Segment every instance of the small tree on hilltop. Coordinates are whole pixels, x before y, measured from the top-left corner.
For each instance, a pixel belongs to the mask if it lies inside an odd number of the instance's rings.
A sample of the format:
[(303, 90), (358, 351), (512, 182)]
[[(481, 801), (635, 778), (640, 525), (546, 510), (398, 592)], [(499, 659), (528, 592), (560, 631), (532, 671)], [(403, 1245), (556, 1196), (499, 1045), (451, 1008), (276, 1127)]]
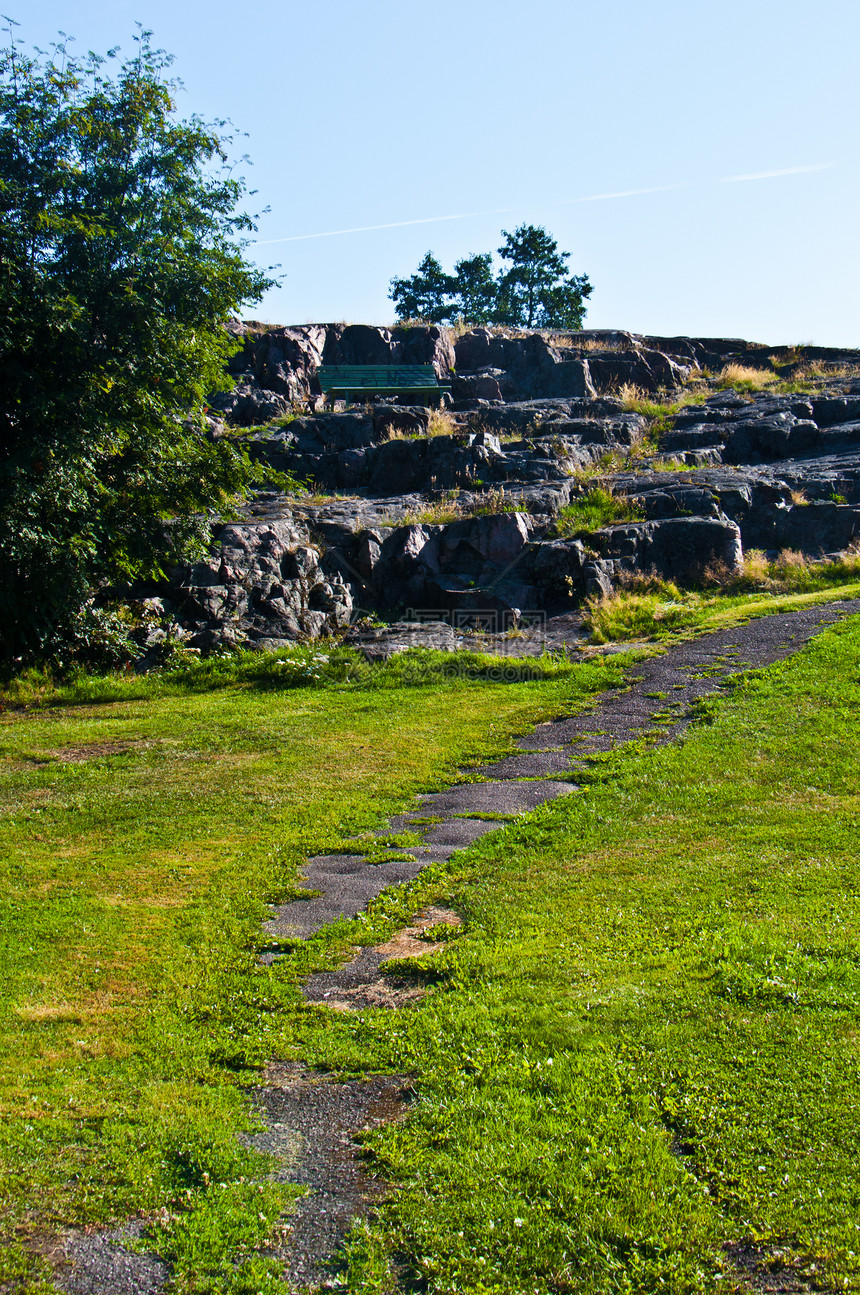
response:
[(556, 240), (542, 227), (521, 225), (512, 234), (503, 230), (506, 242), (497, 250), (503, 261), (510, 262), (510, 268), (501, 274), (498, 283), (498, 306), (499, 322), (530, 328), (539, 327), (581, 329), (586, 311), (583, 300), (592, 293), (592, 287), (586, 275), (565, 277), (570, 253), (558, 253)]
[(210, 437), (203, 416), (207, 394), (224, 383), (224, 362), (238, 347), (223, 326), (242, 303), (257, 300), (272, 281), (244, 261), (242, 232), (255, 229), (249, 216), (235, 213), (246, 189), (229, 171), (221, 127), (176, 119), (172, 82), (164, 78), (171, 60), (140, 33), (137, 54), (111, 79), (104, 74), (105, 59), (92, 55), (80, 62), (59, 45), (52, 56), (27, 57), (13, 38), (0, 54), (0, 560), (0, 646), (9, 662), (62, 655), (71, 641), (85, 639), (93, 594), (114, 582), (158, 575), (166, 563), (202, 549), (208, 537), (207, 511), (229, 505), (256, 474), (246, 455), (228, 441)]
[(503, 261), (511, 263), (494, 278), (491, 253), (478, 253), (456, 262), (454, 276), (447, 275), (431, 252), (427, 253), (416, 274), (407, 279), (392, 278), (390, 293), (398, 319), (420, 318), (436, 324), (460, 319), (470, 324), (506, 324), (529, 327), (581, 330), (586, 312), (585, 300), (593, 291), (587, 275), (567, 275), (568, 253), (558, 251), (556, 240), (542, 227), (522, 225), (512, 233), (502, 231), (506, 241), (498, 251)]
[(451, 317), (451, 306), (450, 299), (455, 289), (455, 283), (451, 276), (444, 273), (438, 261), (429, 250), (414, 275), (407, 279), (392, 278), (389, 296), (394, 302), (398, 319), (421, 319), (431, 323), (447, 322)]

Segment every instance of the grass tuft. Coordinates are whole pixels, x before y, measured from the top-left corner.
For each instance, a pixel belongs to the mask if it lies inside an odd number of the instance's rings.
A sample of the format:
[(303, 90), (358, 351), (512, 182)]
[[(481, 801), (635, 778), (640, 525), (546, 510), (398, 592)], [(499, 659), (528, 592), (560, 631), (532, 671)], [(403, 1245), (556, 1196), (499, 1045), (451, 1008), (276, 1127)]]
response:
[(731, 363), (723, 368), (713, 384), (717, 390), (726, 390), (730, 389), (742, 392), (751, 393), (763, 391), (778, 385), (780, 381), (778, 374), (770, 370), (760, 369), (736, 363)]
[(602, 486), (593, 486), (561, 510), (555, 520), (549, 534), (549, 538), (571, 538), (584, 537), (606, 526), (621, 522), (640, 520), (644, 515), (638, 506), (622, 496), (615, 495), (609, 488)]
[(685, 633), (797, 606), (793, 599), (856, 597), (860, 582), (860, 554), (851, 552), (835, 560), (816, 560), (794, 550), (784, 550), (771, 560), (759, 550), (749, 550), (739, 571), (715, 563), (704, 571), (700, 587), (683, 588), (648, 574), (622, 573), (617, 587), (610, 595), (586, 599), (583, 610), (584, 623), (595, 643), (603, 643), (666, 638), (679, 633)]

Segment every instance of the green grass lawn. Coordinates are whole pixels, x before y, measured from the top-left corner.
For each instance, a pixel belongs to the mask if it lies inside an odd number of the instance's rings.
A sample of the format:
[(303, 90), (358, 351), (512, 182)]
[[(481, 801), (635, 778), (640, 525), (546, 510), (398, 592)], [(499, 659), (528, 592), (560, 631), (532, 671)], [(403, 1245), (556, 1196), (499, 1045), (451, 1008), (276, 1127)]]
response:
[[(595, 759), (588, 788), (516, 821), (394, 895), (379, 897), (362, 923), (340, 923), (268, 968), (256, 963), (266, 902), (292, 893), (297, 860), (378, 824), (417, 791), (441, 784), (456, 765), (503, 751), (530, 720), (572, 710), (621, 675), (619, 659), (547, 669), (550, 677), (508, 683), (445, 677), (278, 689), (270, 681), (226, 677), (196, 691), (188, 681), (82, 683), (42, 699), (56, 704), (2, 715), (4, 1001), (1, 1063), (4, 1253), (0, 1290), (50, 1290), (38, 1247), (51, 1229), (136, 1215), (150, 1219), (156, 1246), (174, 1262), (178, 1291), (242, 1293), (279, 1289), (265, 1246), (291, 1196), (235, 1138), (250, 1125), (244, 1091), (272, 1055), (352, 1075), (381, 1070), (411, 1075), (415, 1096), (406, 1120), (368, 1136), (368, 1156), (397, 1187), (376, 1220), (355, 1226), (341, 1288), (380, 1295), (395, 1260), (405, 1289), (456, 1295), (524, 1292), (703, 1292), (746, 1289), (732, 1246), (740, 1245), (826, 1289), (860, 1289), (860, 1147), (857, 1009), (860, 996), (860, 892), (857, 859), (860, 622), (845, 622), (783, 664), (756, 674), (690, 731), (684, 745)], [(430, 899), (454, 906), (464, 917), (462, 933), (424, 960), (430, 993), (411, 1007), (345, 1016), (301, 1002), (296, 977), (392, 930)]]
[[(237, 1269), (234, 1260), (267, 1235), (285, 1202), (284, 1190), (265, 1186), (266, 1208), (257, 1209), (259, 1166), (236, 1142), (236, 1130), (249, 1125), (241, 1085), (257, 1080), (260, 1066), (278, 1049), (293, 1046), (310, 1014), (294, 986), (299, 970), (325, 962), (346, 945), (340, 928), (273, 970), (256, 964), (267, 903), (295, 893), (296, 866), (305, 855), (335, 848), (355, 834), (378, 826), (417, 792), (448, 783), (460, 765), (510, 750), (511, 736), (543, 717), (567, 712), (623, 677), (620, 661), (573, 665), (563, 661), (507, 668), (518, 683), (493, 682), (504, 662), (462, 656), (452, 678), (445, 654), (424, 653), (375, 673), (347, 662), (355, 676), (330, 687), (295, 687), (294, 671), (257, 658), (240, 669), (218, 661), (161, 679), (82, 679), (57, 691), (28, 678), (9, 694), (32, 707), (0, 715), (3, 1010), (0, 1016), (0, 1097), (6, 1258), (0, 1281), (37, 1281), (46, 1270), (31, 1253), (48, 1229), (164, 1210), (180, 1289), (258, 1290), (267, 1265), (252, 1254)], [(409, 902), (400, 897), (366, 931), (390, 929)], [(263, 1216), (254, 1229), (235, 1221)]]

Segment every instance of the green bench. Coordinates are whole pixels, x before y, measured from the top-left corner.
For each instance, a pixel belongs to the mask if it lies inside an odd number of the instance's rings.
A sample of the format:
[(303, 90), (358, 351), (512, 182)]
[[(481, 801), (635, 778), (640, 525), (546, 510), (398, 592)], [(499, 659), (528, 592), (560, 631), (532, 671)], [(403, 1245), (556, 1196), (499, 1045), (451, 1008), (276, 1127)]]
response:
[(433, 365), (371, 365), (323, 365), (316, 371), (325, 402), (341, 395), (348, 406), (353, 395), (368, 397), (372, 395), (407, 394), (435, 399), (440, 402), (444, 393), (450, 391), (450, 383), (440, 383)]

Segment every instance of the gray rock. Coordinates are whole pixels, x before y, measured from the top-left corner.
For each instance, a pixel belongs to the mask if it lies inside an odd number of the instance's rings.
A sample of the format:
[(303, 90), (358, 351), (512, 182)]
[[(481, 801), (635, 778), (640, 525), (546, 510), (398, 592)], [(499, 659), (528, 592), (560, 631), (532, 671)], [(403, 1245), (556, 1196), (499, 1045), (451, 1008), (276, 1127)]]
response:
[(609, 527), (597, 532), (594, 538), (603, 559), (613, 561), (617, 570), (652, 572), (661, 578), (684, 582), (699, 580), (708, 567), (719, 566), (738, 571), (742, 564), (743, 554), (740, 530), (737, 524), (724, 518), (696, 517), (675, 517), (659, 521), (623, 524)]
[(680, 364), (657, 350), (644, 349), (643, 350), (615, 351), (589, 354), (587, 363), (592, 383), (596, 392), (613, 391), (626, 384), (637, 387), (647, 392), (655, 393), (662, 389), (671, 389), (682, 384), (689, 374), (691, 366)]
[(253, 378), (239, 383), (228, 392), (216, 393), (210, 396), (210, 404), (222, 414), (226, 422), (234, 426), (247, 427), (264, 424), (287, 414), (290, 409), (290, 400), (285, 396), (262, 387)]
[[(229, 366), (238, 386), (212, 402), (229, 424), (256, 428), (244, 440), (250, 454), (325, 491), (350, 491), (349, 496), (301, 501), (269, 487), (258, 492), (240, 522), (214, 526), (209, 556), (174, 573), (170, 586), (155, 591), (165, 599), (144, 613), (136, 637), (142, 652), (156, 657), (179, 639), (204, 652), (244, 643), (268, 648), (304, 637), (343, 632), (359, 608), (372, 613), (407, 608), (444, 618), (457, 630), (463, 622), (513, 624), (525, 613), (556, 606), (568, 617), (584, 596), (608, 594), (623, 573), (648, 570), (681, 583), (698, 580), (708, 565), (738, 566), (743, 548), (796, 549), (810, 555), (842, 551), (860, 537), (860, 379), (817, 380), (811, 395), (713, 391), (704, 402), (679, 411), (655, 458), (624, 472), (611, 466), (640, 442), (648, 422), (613, 394), (625, 383), (651, 391), (678, 386), (696, 365), (717, 372), (730, 363), (787, 373), (800, 357), (735, 339), (657, 338), (610, 330), (567, 334), (475, 329), (455, 341), (444, 329), (318, 325), (281, 329), (232, 323), (244, 346)], [(314, 412), (319, 363), (432, 363), (441, 377), (451, 376), (458, 400), (449, 435), (429, 437), (429, 410), (387, 398), (342, 413)], [(587, 541), (543, 540), (551, 520), (581, 486), (580, 473), (596, 470), (601, 482), (637, 501), (645, 520), (602, 529)], [(441, 499), (463, 515), (449, 524), (415, 525), (409, 520)], [(860, 354), (805, 347), (804, 356), (828, 365), (860, 365)], [(665, 471), (674, 457), (693, 471)], [(211, 419), (210, 435), (224, 435), (223, 425)]]
[(860, 395), (834, 397), (830, 396), (821, 396), (813, 397), (810, 403), (812, 410), (811, 416), (820, 428), (829, 428), (835, 425), (849, 423), (856, 425), (860, 423)]
[(352, 607), (351, 591), (339, 576), (323, 572), (320, 551), (310, 543), (306, 530), (291, 517), (275, 522), (232, 523), (216, 530), (210, 559), (175, 571), (170, 592), (177, 605), (180, 623), (193, 629), (189, 644), (206, 652), (264, 639), (295, 639), (300, 633), (313, 638), (348, 625)]
[(447, 380), (454, 365), (454, 353), (447, 333), (435, 326), (422, 326), (392, 330), (361, 325), (350, 325), (340, 329), (328, 327), (322, 362), (330, 364), (367, 365), (403, 364), (433, 364), (439, 378)]
[(321, 362), (326, 339), (326, 329), (318, 324), (298, 328), (279, 328), (266, 330), (254, 343), (252, 353), (253, 372), (260, 386), (284, 395), (292, 402), (304, 401), (314, 389), (314, 375)]

